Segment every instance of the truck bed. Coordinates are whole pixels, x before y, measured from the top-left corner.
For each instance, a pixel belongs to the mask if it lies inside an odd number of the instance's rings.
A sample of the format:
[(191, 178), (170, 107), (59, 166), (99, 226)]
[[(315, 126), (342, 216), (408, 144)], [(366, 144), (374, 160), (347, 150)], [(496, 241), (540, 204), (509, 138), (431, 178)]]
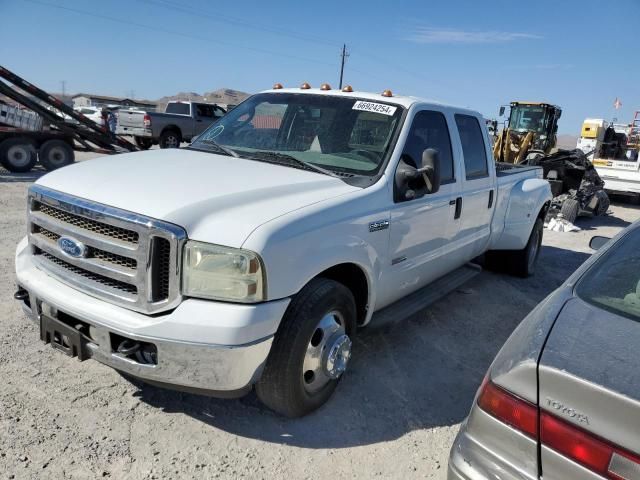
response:
[(496, 176), (499, 177), (507, 176), (515, 174), (522, 173), (530, 171), (538, 170), (542, 171), (541, 167), (536, 166), (522, 165), (500, 162), (496, 162)]

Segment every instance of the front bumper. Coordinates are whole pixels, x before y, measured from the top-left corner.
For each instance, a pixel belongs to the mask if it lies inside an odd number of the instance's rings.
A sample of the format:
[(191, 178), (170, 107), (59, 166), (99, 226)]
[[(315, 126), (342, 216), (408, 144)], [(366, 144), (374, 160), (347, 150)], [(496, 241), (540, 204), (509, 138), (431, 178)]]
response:
[[(29, 295), (23, 302), (23, 309), (31, 319), (39, 324), (43, 308), (49, 313), (61, 312), (90, 326), (91, 340), (87, 345), (88, 354), (92, 358), (113, 368), (138, 378), (184, 390), (191, 390), (218, 396), (236, 396), (246, 392), (258, 380), (271, 347), (273, 337), (289, 303), (287, 299), (253, 305), (242, 305), (192, 299), (185, 300), (175, 309), (163, 315), (148, 316), (117, 306), (78, 291), (46, 274), (35, 266), (25, 238), (18, 246), (16, 254), (16, 272), (19, 288), (26, 290)], [(157, 365), (143, 364), (119, 354), (113, 344), (114, 335), (155, 345), (157, 349)]]

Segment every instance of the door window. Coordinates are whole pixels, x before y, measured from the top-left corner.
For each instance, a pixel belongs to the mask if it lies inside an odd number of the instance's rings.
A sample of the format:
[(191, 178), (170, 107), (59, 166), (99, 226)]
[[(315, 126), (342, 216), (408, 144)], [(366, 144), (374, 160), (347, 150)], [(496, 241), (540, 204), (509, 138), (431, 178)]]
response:
[(451, 183), (455, 182), (455, 176), (451, 143), (446, 119), (442, 113), (433, 111), (420, 111), (415, 115), (404, 147), (403, 154), (410, 158), (416, 168), (422, 167), (422, 153), (429, 148), (437, 150), (439, 156), (441, 167), (441, 184)]
[(197, 104), (196, 109), (196, 115), (199, 117), (214, 118), (214, 109), (212, 105)]
[(485, 145), (482, 131), (479, 123), (476, 117), (468, 115), (456, 114), (455, 118), (462, 146), (467, 179), (483, 178), (488, 176), (488, 165)]

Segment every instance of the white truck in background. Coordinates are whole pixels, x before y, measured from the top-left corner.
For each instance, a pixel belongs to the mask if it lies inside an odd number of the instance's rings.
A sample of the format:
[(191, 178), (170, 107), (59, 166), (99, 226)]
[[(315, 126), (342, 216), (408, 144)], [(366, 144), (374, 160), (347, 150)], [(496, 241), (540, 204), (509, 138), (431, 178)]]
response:
[(605, 188), (609, 193), (633, 197), (636, 202), (640, 202), (640, 119), (638, 113), (631, 124), (609, 123), (603, 119), (587, 118), (583, 123), (580, 137), (577, 144), (577, 148), (588, 154), (590, 159), (599, 175), (605, 183)]
[(467, 263), (485, 252), (487, 259), (525, 277), (533, 273), (541, 244), (544, 217), (552, 195), (540, 168), (494, 164), (484, 119), (479, 113), (410, 97), (335, 90), (326, 85), (314, 90), (304, 83), (301, 88), (285, 89), (279, 86), (251, 97), (216, 122), (187, 149), (138, 152), (80, 163), (41, 177), (28, 193), (28, 235), (18, 244), (15, 261), (18, 286), (16, 296), (30, 318), (39, 324), (41, 340), (81, 360), (91, 358), (150, 383), (222, 397), (240, 396), (255, 387), (262, 402), (283, 415), (300, 417), (327, 402), (357, 351), (351, 342), (361, 327), (392, 322), (416, 312), (478, 271)]

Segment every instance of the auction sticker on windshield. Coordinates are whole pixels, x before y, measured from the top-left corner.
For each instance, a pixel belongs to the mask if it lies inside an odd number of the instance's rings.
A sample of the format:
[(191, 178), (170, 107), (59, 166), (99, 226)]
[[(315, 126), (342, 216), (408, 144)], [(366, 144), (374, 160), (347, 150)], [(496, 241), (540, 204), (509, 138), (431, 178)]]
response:
[(365, 111), (379, 113), (390, 116), (394, 115), (397, 107), (371, 102), (361, 101), (357, 101), (353, 106), (353, 110)]

